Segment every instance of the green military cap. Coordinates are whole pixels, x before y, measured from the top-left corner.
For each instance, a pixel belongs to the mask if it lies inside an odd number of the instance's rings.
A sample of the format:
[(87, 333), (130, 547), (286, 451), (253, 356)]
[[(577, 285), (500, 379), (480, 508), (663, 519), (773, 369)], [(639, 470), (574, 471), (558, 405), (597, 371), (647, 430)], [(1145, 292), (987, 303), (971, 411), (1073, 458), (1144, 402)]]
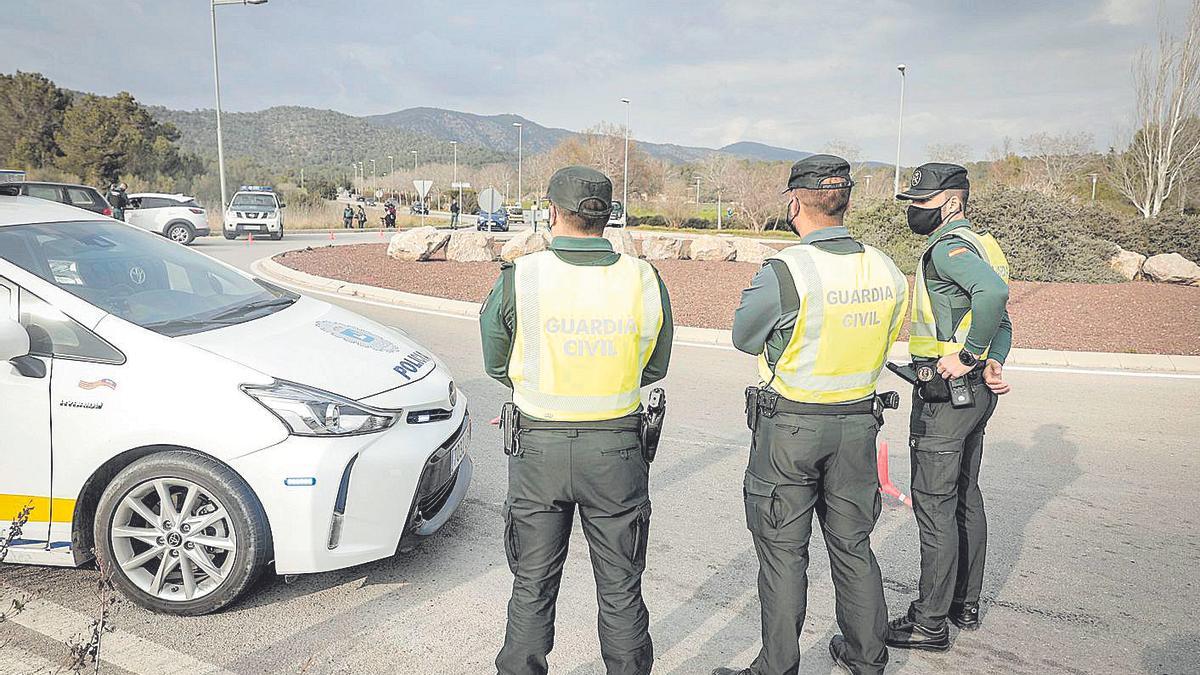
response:
[(814, 190), (829, 189), (844, 189), (853, 187), (854, 183), (851, 174), (849, 163), (843, 158), (828, 154), (815, 154), (798, 161), (792, 166), (787, 186), (783, 192), (787, 192), (793, 189), (810, 189)]
[(907, 200), (925, 200), (947, 189), (969, 189), (969, 182), (967, 169), (956, 164), (932, 162), (921, 165), (914, 170), (910, 180), (908, 189), (896, 195), (896, 199)]
[[(608, 216), (612, 210), (612, 182), (602, 173), (592, 168), (580, 166), (571, 166), (560, 169), (554, 173), (549, 182), (547, 196), (557, 207), (586, 216)], [(584, 202), (591, 199), (599, 200), (605, 206), (601, 209), (589, 209), (582, 206)]]

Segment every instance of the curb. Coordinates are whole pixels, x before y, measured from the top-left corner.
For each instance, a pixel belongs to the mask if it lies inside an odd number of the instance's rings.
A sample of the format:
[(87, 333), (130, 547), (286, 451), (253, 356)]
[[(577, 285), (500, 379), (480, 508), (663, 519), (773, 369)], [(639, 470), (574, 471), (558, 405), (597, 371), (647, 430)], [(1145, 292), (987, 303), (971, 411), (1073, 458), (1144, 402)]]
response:
[[(251, 263), (251, 271), (269, 279), (278, 279), (297, 286), (350, 297), (356, 297), (410, 309), (436, 312), (471, 318), (479, 316), (482, 305), (478, 303), (446, 299), (351, 283), (308, 274), (280, 264), (267, 257)], [(1013, 348), (1005, 365), (1050, 368), (1091, 369), (1190, 374), (1200, 373), (1200, 356), (1090, 352)], [(733, 349), (730, 330), (677, 326), (674, 333), (676, 342)], [(904, 341), (896, 341), (889, 354), (890, 359), (900, 361), (908, 359), (908, 344)]]

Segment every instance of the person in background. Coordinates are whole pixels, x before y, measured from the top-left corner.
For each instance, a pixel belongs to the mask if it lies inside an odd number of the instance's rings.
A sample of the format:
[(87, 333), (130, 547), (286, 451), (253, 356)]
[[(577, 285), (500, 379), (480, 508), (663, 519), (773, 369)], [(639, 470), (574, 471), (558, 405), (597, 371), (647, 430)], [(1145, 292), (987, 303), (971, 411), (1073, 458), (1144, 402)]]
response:
[(361, 229), (366, 228), (367, 218), (364, 207), (360, 204), (358, 207), (357, 212), (358, 228)]
[(129, 205), (129, 200), (127, 194), (127, 187), (124, 181), (111, 186), (106, 198), (113, 210), (113, 218), (124, 222), (125, 212)]
[(343, 225), (344, 229), (349, 229), (353, 228), (353, 223), (355, 216), (353, 207), (349, 204), (347, 204), (344, 209), (343, 214)]
[(450, 206), (451, 220), (451, 228), (456, 229), (459, 221), (460, 207), (457, 199), (453, 199)]

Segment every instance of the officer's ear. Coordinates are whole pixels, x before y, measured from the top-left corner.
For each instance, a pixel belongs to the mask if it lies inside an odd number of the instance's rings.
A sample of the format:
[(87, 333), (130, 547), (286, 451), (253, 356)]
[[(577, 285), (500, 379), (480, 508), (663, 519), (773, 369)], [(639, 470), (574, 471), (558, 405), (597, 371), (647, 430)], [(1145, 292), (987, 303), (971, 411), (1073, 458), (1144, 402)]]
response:
[(549, 208), (549, 227), (552, 228), (557, 224), (558, 213), (556, 205), (551, 201)]

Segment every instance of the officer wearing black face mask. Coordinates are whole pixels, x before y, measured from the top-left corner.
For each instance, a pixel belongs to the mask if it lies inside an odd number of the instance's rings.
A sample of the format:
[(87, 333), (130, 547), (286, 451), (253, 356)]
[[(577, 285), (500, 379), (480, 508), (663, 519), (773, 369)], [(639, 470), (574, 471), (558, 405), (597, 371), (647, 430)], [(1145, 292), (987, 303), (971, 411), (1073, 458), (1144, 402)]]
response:
[(1009, 273), (1004, 253), (992, 235), (974, 230), (965, 216), (970, 188), (966, 168), (952, 164), (928, 163), (914, 170), (908, 190), (896, 197), (908, 201), (907, 219), (912, 232), (929, 238), (919, 263), (913, 296), (910, 350), (915, 365), (931, 368), (973, 400), (973, 405), (933, 395), (934, 387), (919, 386), (914, 395), (910, 424), (913, 505), (920, 535), (921, 569), (918, 598), (912, 602), (906, 615), (889, 622), (887, 646), (944, 652), (950, 647), (947, 619), (965, 631), (979, 628), (979, 602), (986, 550), (986, 520), (978, 480), (986, 425), (996, 406), (997, 397), (1010, 391), (1002, 375), (1002, 366), (1011, 346), (1012, 328), (1006, 309)]

